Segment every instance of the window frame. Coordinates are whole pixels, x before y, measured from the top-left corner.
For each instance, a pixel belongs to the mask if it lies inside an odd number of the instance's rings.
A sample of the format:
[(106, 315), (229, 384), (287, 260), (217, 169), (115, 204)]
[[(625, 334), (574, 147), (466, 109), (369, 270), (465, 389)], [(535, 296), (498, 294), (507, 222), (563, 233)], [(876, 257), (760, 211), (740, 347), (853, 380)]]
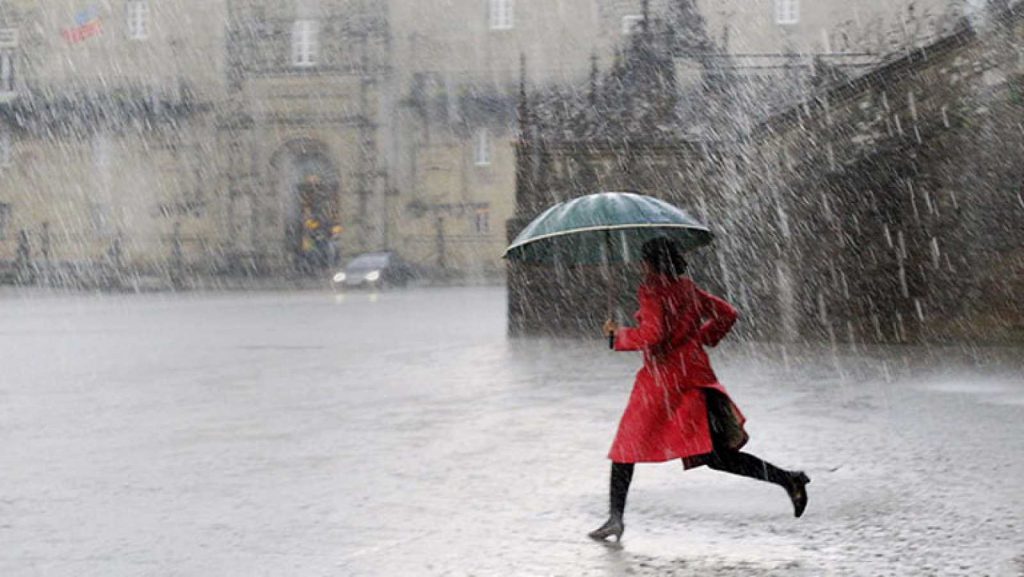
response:
[(8, 48), (2, 48), (0, 51), (0, 94), (8, 95), (16, 92), (16, 76), (15, 53), (14, 49)]
[(775, 21), (777, 25), (786, 26), (799, 24), (800, 18), (800, 7), (799, 0), (775, 0)]
[(14, 144), (12, 134), (10, 128), (6, 126), (2, 126), (0, 129), (0, 169), (6, 169), (13, 166), (13, 152)]
[(128, 40), (139, 41), (147, 40), (150, 36), (150, 18), (151, 12), (149, 0), (126, 0), (125, 7), (125, 15), (127, 34)]
[(13, 211), (12, 204), (5, 202), (0, 202), (0, 241), (8, 240), (8, 235), (7, 230), (11, 224)]
[(630, 35), (636, 33), (641, 28), (644, 17), (640, 14), (627, 14), (622, 17), (622, 24), (621, 31), (622, 35)]
[(93, 134), (90, 144), (92, 162), (95, 169), (102, 171), (111, 167), (113, 163), (112, 161), (113, 155), (113, 143), (109, 133), (102, 131), (98, 131)]
[(94, 202), (89, 202), (89, 208), (90, 228), (95, 238), (105, 239), (114, 236), (115, 232), (114, 221), (114, 213), (112, 205), (108, 203)]
[(490, 132), (487, 127), (479, 127), (474, 134), (473, 143), (474, 165), (478, 167), (486, 167), (492, 165), (492, 150)]
[(477, 208), (474, 214), (474, 230), (477, 235), (485, 236), (491, 234), (490, 207)]
[(319, 20), (308, 18), (301, 18), (295, 20), (292, 26), (291, 43), (291, 65), (296, 68), (313, 68), (318, 66), (320, 62), (320, 42), (319, 38), (320, 28)]
[(515, 0), (488, 0), (489, 12), (489, 26), (492, 31), (512, 30), (515, 26)]

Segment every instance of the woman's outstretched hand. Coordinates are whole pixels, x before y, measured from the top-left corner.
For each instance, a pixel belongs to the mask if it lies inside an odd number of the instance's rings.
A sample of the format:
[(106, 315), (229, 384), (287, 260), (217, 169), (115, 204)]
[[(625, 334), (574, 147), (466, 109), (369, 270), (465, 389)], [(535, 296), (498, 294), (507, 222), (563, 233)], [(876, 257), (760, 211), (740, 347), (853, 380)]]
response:
[(613, 320), (606, 320), (603, 326), (603, 332), (606, 337), (611, 337), (619, 329), (619, 325)]

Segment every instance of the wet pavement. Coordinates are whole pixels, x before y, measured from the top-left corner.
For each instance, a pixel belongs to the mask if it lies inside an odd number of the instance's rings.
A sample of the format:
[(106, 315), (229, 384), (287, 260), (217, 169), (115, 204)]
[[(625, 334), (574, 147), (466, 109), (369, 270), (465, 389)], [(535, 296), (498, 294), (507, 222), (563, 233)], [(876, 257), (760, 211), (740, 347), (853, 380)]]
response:
[(638, 465), (621, 547), (591, 543), (585, 536), (606, 514), (607, 450), (639, 360), (634, 354), (609, 353), (601, 341), (509, 340), (505, 334), (503, 289), (471, 288), (369, 294), (289, 293), (152, 295), (117, 297), (0, 294), (0, 576), (218, 575), (734, 576), (1024, 575), (1024, 376), (1017, 353), (987, 349), (803, 348), (728, 343), (712, 354), (721, 377), (749, 418), (750, 451), (783, 467), (804, 468), (812, 478), (809, 511), (797, 521), (785, 494), (776, 487), (703, 469), (684, 473), (678, 464)]

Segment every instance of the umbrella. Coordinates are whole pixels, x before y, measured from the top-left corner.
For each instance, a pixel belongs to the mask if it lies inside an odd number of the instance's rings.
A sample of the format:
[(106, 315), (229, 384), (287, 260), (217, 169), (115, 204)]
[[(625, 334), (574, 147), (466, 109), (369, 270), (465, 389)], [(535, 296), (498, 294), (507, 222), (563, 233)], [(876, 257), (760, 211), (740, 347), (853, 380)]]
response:
[(610, 269), (611, 263), (637, 261), (643, 243), (658, 237), (666, 237), (675, 241), (684, 252), (709, 244), (714, 237), (709, 229), (680, 208), (654, 197), (624, 192), (604, 192), (581, 197), (559, 203), (549, 208), (527, 225), (506, 250), (503, 257), (510, 260), (539, 264), (600, 264), (604, 266), (608, 283), (608, 314), (611, 319), (613, 291)]

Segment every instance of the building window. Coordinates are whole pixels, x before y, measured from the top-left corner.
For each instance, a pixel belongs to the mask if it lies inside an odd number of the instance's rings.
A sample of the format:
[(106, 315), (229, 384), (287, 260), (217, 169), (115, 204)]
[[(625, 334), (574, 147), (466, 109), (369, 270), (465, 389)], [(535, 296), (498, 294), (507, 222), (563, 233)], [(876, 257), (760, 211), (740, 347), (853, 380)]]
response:
[(489, 132), (487, 128), (481, 128), (477, 130), (474, 140), (474, 161), (477, 166), (487, 166), (491, 164), (491, 145)]
[(315, 20), (296, 20), (293, 26), (292, 37), (292, 62), (295, 67), (312, 67), (317, 65), (319, 46), (319, 22)]
[(144, 40), (148, 38), (149, 34), (149, 19), (150, 13), (148, 0), (128, 0), (126, 4), (126, 19), (128, 38), (134, 40)]
[(480, 208), (475, 211), (474, 228), (476, 233), (482, 235), (490, 233), (490, 212), (489, 208)]
[(622, 18), (622, 34), (625, 35), (633, 34), (641, 29), (644, 17), (641, 15), (627, 15)]
[(93, 136), (91, 144), (93, 164), (96, 169), (101, 171), (105, 170), (111, 166), (112, 150), (111, 141), (108, 135), (103, 132), (96, 132)]
[(7, 240), (8, 236), (8, 230), (11, 220), (11, 205), (6, 203), (0, 203), (0, 240)]
[(793, 25), (799, 23), (799, 0), (775, 0), (775, 13), (776, 23), (782, 25)]
[(506, 30), (514, 28), (514, 0), (489, 0), (490, 29), (494, 30)]
[(96, 237), (105, 238), (112, 236), (113, 232), (112, 211), (110, 205), (101, 203), (92, 203), (90, 206), (90, 215), (93, 231)]
[(9, 167), (12, 163), (12, 140), (10, 131), (6, 128), (0, 128), (0, 167), (4, 168)]
[(14, 54), (12, 50), (2, 50), (0, 53), (0, 93), (13, 93), (15, 90), (15, 83)]

